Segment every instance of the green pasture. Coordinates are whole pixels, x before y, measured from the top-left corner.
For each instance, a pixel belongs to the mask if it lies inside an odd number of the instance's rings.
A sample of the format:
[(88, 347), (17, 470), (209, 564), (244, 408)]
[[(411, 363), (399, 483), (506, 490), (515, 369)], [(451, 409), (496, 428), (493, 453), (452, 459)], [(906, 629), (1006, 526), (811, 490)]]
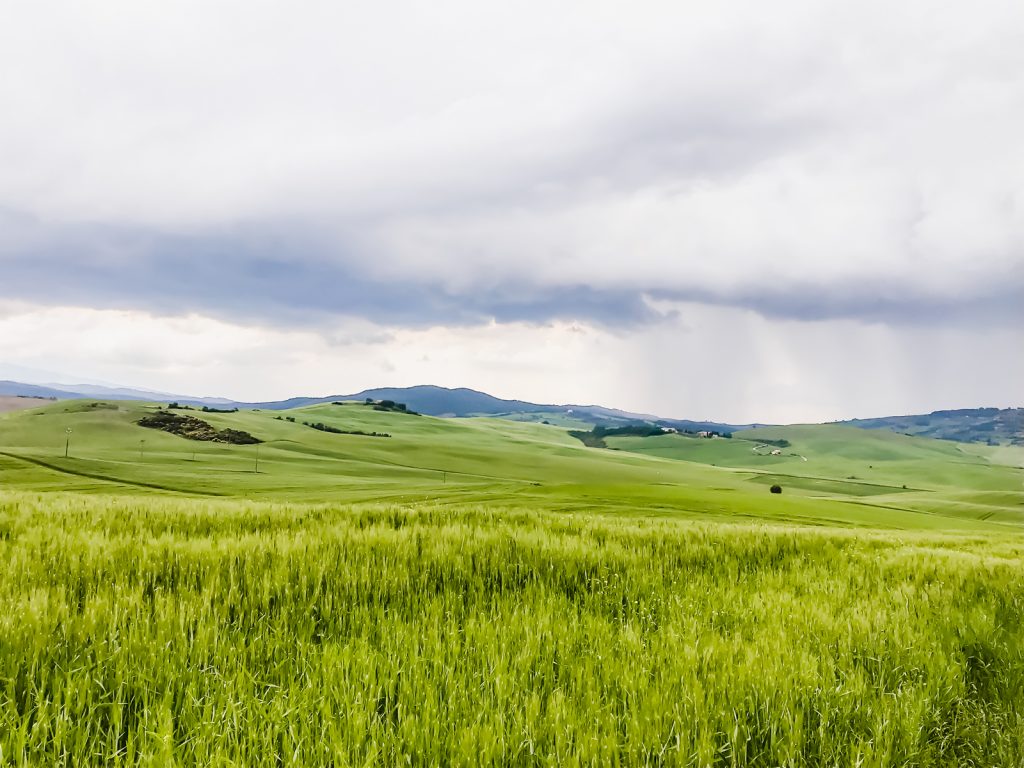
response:
[[(672, 434), (649, 437), (607, 437), (609, 447), (618, 451), (700, 465), (726, 468), (760, 486), (780, 485), (788, 492), (808, 494), (820, 500), (839, 499), (879, 508), (910, 510), (956, 517), (1024, 524), (1024, 451), (1016, 448), (986, 446), (904, 436), (899, 434), (835, 425), (810, 425), (751, 429), (736, 432), (731, 439)], [(774, 443), (784, 440), (790, 444), (783, 447)]]
[[(1024, 471), (1006, 461), (992, 461), (985, 448), (835, 426), (771, 428), (742, 432), (732, 439), (703, 439), (681, 435), (608, 438), (609, 449), (586, 448), (562, 427), (489, 418), (445, 419), (376, 410), (360, 403), (318, 405), (287, 411), (244, 411), (224, 414), (186, 411), (218, 427), (246, 430), (265, 442), (255, 447), (194, 441), (135, 424), (160, 406), (147, 403), (75, 401), (0, 416), (0, 483), (10, 489), (254, 498), (308, 501), (485, 504), (532, 509), (706, 518), (754, 519), (876, 527), (980, 530), (1024, 521)], [(390, 438), (324, 432), (302, 425), (307, 420), (346, 430), (388, 433)], [(786, 438), (792, 443), (780, 456), (770, 456), (760, 440)], [(768, 485), (782, 484), (783, 495), (769, 495)]]

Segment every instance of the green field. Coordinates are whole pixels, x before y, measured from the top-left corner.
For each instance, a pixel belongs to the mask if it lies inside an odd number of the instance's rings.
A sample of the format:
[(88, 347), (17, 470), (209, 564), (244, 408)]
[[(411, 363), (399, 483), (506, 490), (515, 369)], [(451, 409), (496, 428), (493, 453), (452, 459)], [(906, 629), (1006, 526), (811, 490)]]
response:
[[(1017, 447), (993, 447), (917, 438), (886, 432), (831, 425), (755, 428), (735, 433), (732, 439), (706, 439), (672, 433), (650, 438), (608, 437), (608, 447), (651, 457), (669, 458), (686, 463), (721, 467), (760, 485), (781, 484), (785, 490), (810, 493), (821, 499), (844, 499), (877, 506), (1024, 524), (1024, 449)], [(768, 441), (787, 441), (790, 445), (782, 447)], [(781, 452), (771, 456), (772, 448)]]
[[(379, 411), (357, 404), (316, 406), (285, 412), (196, 413), (216, 427), (246, 430), (265, 442), (256, 447), (199, 442), (136, 426), (157, 405), (78, 401), (0, 417), (0, 765), (705, 765), (744, 766), (1023, 765), (1024, 755), (1024, 463), (1016, 449), (962, 445), (836, 426), (764, 428), (713, 441), (678, 435), (608, 439), (610, 450), (586, 448), (558, 426), (487, 419), (448, 420)], [(386, 438), (317, 431), (301, 421), (392, 435)], [(790, 442), (776, 457), (758, 448), (766, 440)]]
[[(217, 427), (246, 430), (264, 441), (260, 446), (237, 446), (189, 440), (135, 424), (140, 418), (159, 409), (155, 404), (78, 401), (0, 416), (0, 483), (11, 489), (320, 501), (456, 504), (479, 503), (525, 509), (671, 516), (675, 518), (784, 521), (908, 529), (997, 530), (993, 523), (1024, 524), (1024, 449), (973, 446), (835, 426), (771, 428), (738, 433), (738, 438), (707, 440), (677, 435), (648, 438), (609, 438), (610, 450), (586, 449), (559, 426), (485, 418), (445, 419), (377, 411), (359, 404), (313, 406), (289, 411), (245, 411), (227, 414), (192, 412)], [(752, 449), (763, 439), (791, 438), (783, 456), (756, 455)], [(390, 438), (324, 433), (302, 425), (305, 420), (347, 430), (388, 433)], [(776, 482), (784, 486), (782, 496), (769, 496), (766, 486)]]

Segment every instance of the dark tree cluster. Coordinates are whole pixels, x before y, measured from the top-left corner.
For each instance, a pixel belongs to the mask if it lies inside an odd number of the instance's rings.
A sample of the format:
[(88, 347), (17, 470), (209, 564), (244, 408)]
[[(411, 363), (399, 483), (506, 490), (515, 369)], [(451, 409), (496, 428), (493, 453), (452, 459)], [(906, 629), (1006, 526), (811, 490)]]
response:
[(374, 437), (391, 437), (389, 433), (369, 432), (358, 430), (346, 430), (335, 427), (319, 422), (301, 422), (306, 426), (324, 432), (338, 434), (356, 435)]
[(595, 426), (591, 431), (569, 430), (568, 434), (582, 442), (586, 447), (607, 448), (605, 437), (625, 436), (651, 437), (665, 434), (664, 430), (660, 427), (647, 424), (634, 424), (618, 427), (610, 427), (602, 425)]
[(379, 411), (405, 413), (412, 415), (420, 415), (416, 412), (408, 409), (406, 403), (400, 403), (387, 399), (383, 399), (372, 404), (373, 409)]
[(166, 410), (161, 410), (143, 417), (136, 423), (143, 427), (161, 430), (188, 439), (242, 445), (255, 444), (263, 442), (246, 431), (230, 429), (217, 430), (214, 426), (196, 417), (188, 415), (179, 415)]

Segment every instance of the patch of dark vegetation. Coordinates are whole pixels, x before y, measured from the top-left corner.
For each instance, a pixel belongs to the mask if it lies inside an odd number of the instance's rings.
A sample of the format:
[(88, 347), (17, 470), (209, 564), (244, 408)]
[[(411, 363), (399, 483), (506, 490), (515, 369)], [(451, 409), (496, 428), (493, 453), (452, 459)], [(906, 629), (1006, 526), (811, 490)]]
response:
[(420, 415), (416, 412), (408, 409), (406, 404), (386, 399), (378, 401), (372, 403), (372, 409), (379, 411), (403, 413), (414, 415)]
[(356, 435), (374, 437), (383, 437), (388, 438), (392, 436), (388, 433), (370, 432), (359, 430), (346, 430), (317, 422), (301, 422), (306, 426), (321, 431), (334, 434)]
[(603, 437), (591, 431), (569, 430), (567, 434), (581, 441), (585, 446), (595, 448), (607, 448), (607, 445)]
[(770, 488), (770, 493), (775, 494), (781, 494), (782, 490), (781, 486), (777, 484), (773, 484)]
[(775, 446), (781, 448), (786, 448), (792, 446), (789, 440), (782, 438), (784, 439), (760, 439), (757, 441), (763, 444)]
[[(220, 409), (204, 405), (199, 410), (206, 413), (234, 413), (238, 411), (237, 407), (225, 409)], [(177, 402), (171, 402), (167, 407), (168, 409), (179, 410), (196, 410), (191, 406), (186, 404), (184, 405)]]
[(647, 437), (663, 435), (665, 431), (660, 427), (647, 424), (635, 424), (618, 427), (608, 427), (600, 425), (594, 427), (591, 431), (569, 430), (568, 434), (582, 442), (586, 447), (608, 448), (605, 438), (619, 436), (630, 436)]
[(64, 408), (64, 412), (69, 413), (75, 413), (99, 410), (118, 410), (118, 406), (112, 403), (97, 401), (92, 401), (83, 403)]
[(246, 431), (227, 428), (219, 431), (216, 441), (239, 445), (254, 444), (263, 442)]
[(141, 426), (163, 431), (192, 440), (214, 442), (238, 445), (248, 445), (263, 442), (246, 431), (230, 429), (218, 430), (212, 425), (194, 416), (176, 414), (166, 410), (160, 410), (153, 414), (142, 417), (137, 423)]
[(408, 408), (407, 404), (388, 399), (376, 400), (368, 397), (361, 401), (332, 401), (330, 405), (339, 406), (368, 406), (378, 411), (401, 413), (412, 415), (421, 415), (421, 414)]

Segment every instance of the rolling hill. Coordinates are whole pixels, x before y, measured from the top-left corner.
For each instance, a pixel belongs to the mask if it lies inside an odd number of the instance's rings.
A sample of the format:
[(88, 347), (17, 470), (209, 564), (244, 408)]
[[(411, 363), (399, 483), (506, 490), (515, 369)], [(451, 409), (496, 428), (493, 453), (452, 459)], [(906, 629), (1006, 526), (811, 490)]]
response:
[(661, 423), (681, 429), (718, 429), (726, 431), (741, 428), (733, 425), (683, 420), (665, 419), (649, 414), (636, 413), (595, 405), (555, 405), (497, 398), (486, 393), (466, 388), (449, 388), (432, 385), (392, 388), (375, 388), (354, 393), (312, 397), (300, 396), (278, 401), (248, 402), (215, 397), (198, 397), (120, 387), (73, 384), (64, 385), (52, 384), (40, 385), (0, 380), (0, 395), (37, 397), (64, 400), (97, 397), (113, 400), (155, 401), (162, 400), (197, 406), (250, 409), (284, 410), (339, 401), (373, 400), (392, 400), (404, 403), (411, 409), (428, 415), (451, 418), (491, 416), (519, 421), (554, 422), (579, 426), (600, 424)]
[[(758, 424), (737, 425), (720, 422), (669, 418), (594, 405), (564, 404), (540, 404), (514, 399), (503, 399), (469, 388), (449, 388), (431, 385), (369, 389), (354, 393), (312, 397), (304, 396), (275, 401), (246, 402), (217, 397), (194, 397), (129, 388), (81, 384), (31, 384), (13, 381), (0, 381), (0, 396), (34, 397), (61, 400), (93, 398), (147, 402), (162, 400), (197, 406), (248, 409), (284, 410), (341, 401), (373, 399), (403, 402), (411, 409), (427, 415), (451, 418), (487, 416), (516, 421), (546, 423), (572, 428), (586, 429), (598, 425), (613, 427), (640, 423), (657, 425), (690, 432), (710, 430), (726, 433), (766, 425)], [(966, 442), (982, 442), (994, 445), (1024, 445), (1024, 408), (978, 408), (940, 411), (924, 414), (851, 420), (837, 423), (865, 429), (890, 431), (908, 435)]]
[[(762, 428), (743, 431), (732, 439), (704, 439), (676, 434), (647, 438), (609, 437), (609, 450), (587, 448), (558, 426), (480, 417), (455, 420), (378, 410), (361, 402), (307, 406), (284, 411), (246, 410), (230, 413), (184, 412), (210, 425), (212, 435), (227, 431), (248, 433), (261, 442), (249, 446), (194, 440), (138, 424), (164, 408), (155, 402), (69, 400), (0, 416), (0, 481), (8, 488), (116, 493), (157, 493), (189, 496), (263, 498), (307, 501), (485, 503), (490, 506), (710, 518), (754, 519), (915, 528), (971, 527), (1024, 521), (1024, 459), (1010, 448), (993, 449), (835, 426)], [(783, 453), (772, 457), (756, 447), (768, 440), (789, 442)], [(780, 498), (768, 495), (766, 486), (779, 482), (786, 491)]]

